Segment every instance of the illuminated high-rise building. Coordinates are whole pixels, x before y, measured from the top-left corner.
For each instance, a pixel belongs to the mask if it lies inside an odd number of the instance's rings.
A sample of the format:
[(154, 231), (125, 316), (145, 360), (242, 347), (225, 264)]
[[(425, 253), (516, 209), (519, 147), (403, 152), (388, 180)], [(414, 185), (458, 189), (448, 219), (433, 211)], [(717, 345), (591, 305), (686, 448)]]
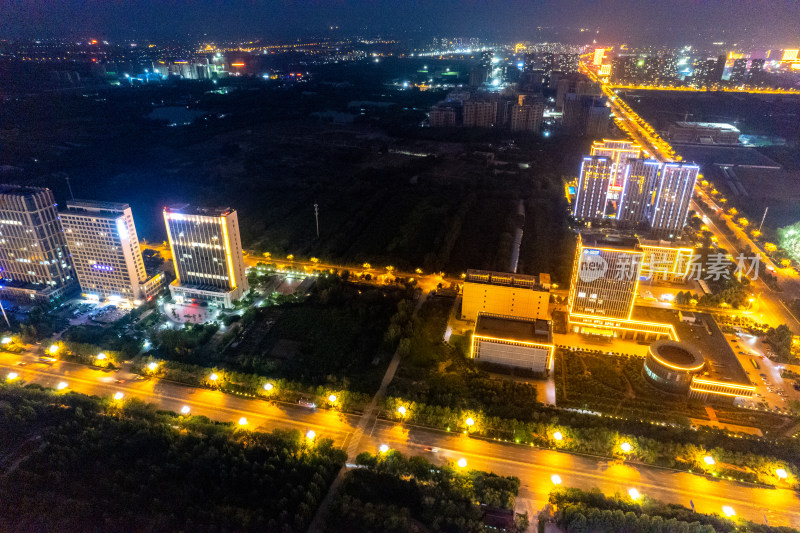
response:
[(581, 232), (578, 236), (578, 240), (568, 301), (570, 315), (598, 316), (604, 318), (629, 320), (632, 312), (635, 294), (638, 286), (644, 252), (638, 248), (638, 240), (634, 237), (588, 232)]
[(185, 205), (164, 208), (164, 217), (174, 264), (176, 278), (170, 286), (170, 291), (175, 301), (202, 301), (223, 307), (231, 307), (234, 300), (241, 298), (248, 287), (240, 238), (237, 212), (230, 208), (215, 209), (191, 207)]
[(145, 283), (147, 278), (130, 206), (124, 203), (85, 201), (67, 201), (66, 209), (59, 213), (83, 297), (132, 302), (141, 298), (141, 284)]
[(617, 207), (616, 217), (619, 222), (633, 226), (647, 221), (659, 180), (661, 167), (661, 163), (655, 160), (639, 158), (628, 159), (623, 172), (624, 176)]
[(583, 158), (581, 169), (578, 180), (572, 214), (574, 218), (582, 220), (599, 220), (605, 218), (609, 189), (613, 180), (613, 164), (610, 158), (598, 156), (589, 156)]
[(748, 60), (744, 58), (739, 58), (734, 60), (731, 71), (730, 80), (731, 85), (738, 86), (742, 85), (746, 82), (747, 74), (747, 64)]
[(9, 185), (0, 185), (0, 290), (0, 295), (5, 298), (47, 302), (60, 298), (76, 287), (74, 273), (52, 193), (49, 189)]
[(605, 139), (602, 141), (595, 141), (592, 146), (590, 156), (601, 156), (609, 158), (612, 164), (612, 171), (614, 179), (611, 187), (621, 187), (624, 179), (626, 165), (628, 160), (638, 158), (641, 153), (641, 146), (630, 141), (624, 140), (609, 140)]
[(661, 169), (660, 179), (649, 215), (650, 228), (663, 235), (674, 236), (680, 232), (685, 224), (689, 209), (696, 180), (700, 169), (696, 164), (679, 162), (677, 163), (664, 163)]

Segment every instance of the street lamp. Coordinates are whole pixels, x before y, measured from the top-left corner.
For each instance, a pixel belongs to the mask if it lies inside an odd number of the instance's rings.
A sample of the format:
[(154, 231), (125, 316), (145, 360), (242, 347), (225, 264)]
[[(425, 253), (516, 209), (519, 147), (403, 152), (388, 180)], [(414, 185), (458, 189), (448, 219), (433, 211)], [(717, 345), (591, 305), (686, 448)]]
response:
[(704, 459), (704, 461), (707, 465), (712, 466), (715, 464), (715, 460), (713, 457), (709, 456), (705, 456)]
[(400, 406), (397, 410), (401, 417), (405, 416), (405, 415), (407, 411), (405, 407), (404, 406)]
[(316, 434), (313, 430), (309, 430), (306, 434), (306, 438), (311, 441), (315, 439)]
[(335, 404), (337, 400), (337, 396), (333, 394), (329, 395), (328, 399), (330, 403)]
[(241, 417), (238, 422), (239, 425), (242, 426), (246, 426), (248, 423), (247, 419), (245, 417)]
[(381, 444), (379, 448), (380, 453), (384, 454), (385, 453), (389, 451), (389, 446), (385, 444)]
[(58, 345), (53, 344), (53, 345), (50, 346), (48, 350), (51, 355), (55, 355), (58, 351), (59, 349)]
[(736, 514), (735, 510), (730, 506), (727, 505), (722, 507), (722, 510), (725, 515), (729, 517), (735, 516)]
[(209, 380), (213, 382), (215, 382), (218, 380), (218, 376), (216, 373), (212, 373), (209, 377)]
[(788, 476), (787, 471), (783, 468), (777, 468), (775, 472), (776, 476), (781, 479), (786, 479)]
[(107, 355), (104, 353), (99, 353), (96, 357), (97, 360), (105, 360), (107, 359)]
[(467, 465), (467, 460), (464, 458), (460, 458), (457, 463), (460, 468), (465, 468)]
[(181, 414), (186, 415), (188, 415), (190, 412), (191, 411), (190, 407), (191, 406), (185, 405), (181, 408)]
[(639, 499), (641, 496), (640, 492), (635, 488), (631, 488), (628, 492), (631, 499), (635, 501)]
[(263, 387), (265, 391), (271, 391), (274, 387), (272, 383), (265, 383)]
[(116, 392), (114, 396), (114, 399), (118, 401), (123, 399), (124, 395), (122, 392)]
[(563, 436), (561, 432), (560, 431), (556, 431), (553, 435), (554, 440), (559, 441), (563, 440)]
[(632, 448), (629, 442), (624, 442), (620, 445), (620, 449), (625, 453), (629, 453), (630, 452)]
[(473, 418), (469, 417), (468, 417), (465, 422), (468, 427), (472, 427), (474, 424), (475, 423)]
[(563, 482), (562, 481), (561, 477), (557, 474), (553, 474), (551, 477), (551, 480), (554, 485), (559, 485)]
[(62, 390), (68, 387), (68, 383), (63, 381), (62, 381), (57, 384), (57, 390)]
[(5, 344), (9, 344), (12, 342), (12, 338), (10, 337), (4, 337), (0, 340), (0, 344), (7, 345)]
[(147, 366), (148, 369), (152, 372), (156, 371), (158, 367), (158, 363), (156, 362), (150, 362)]
[(18, 373), (14, 372), (10, 372), (9, 374), (8, 372), (7, 379), (8, 381), (12, 381), (18, 378)]

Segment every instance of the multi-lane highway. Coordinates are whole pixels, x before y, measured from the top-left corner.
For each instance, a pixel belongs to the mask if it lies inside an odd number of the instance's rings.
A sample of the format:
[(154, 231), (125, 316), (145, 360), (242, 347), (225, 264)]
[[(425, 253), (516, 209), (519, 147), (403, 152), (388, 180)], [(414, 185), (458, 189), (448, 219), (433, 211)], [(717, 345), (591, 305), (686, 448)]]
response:
[[(698, 512), (720, 513), (723, 505), (731, 505), (739, 516), (755, 521), (800, 527), (800, 498), (789, 488), (767, 488), (668, 470), (479, 439), (377, 419), (365, 430), (357, 450), (375, 452), (382, 443), (411, 455), (422, 454), (437, 462), (467, 460), (468, 467), (519, 477), (522, 483), (520, 497), (529, 503), (532, 510), (542, 508), (552, 487), (551, 476), (558, 474), (565, 485), (588, 489), (597, 487), (607, 494), (626, 493), (632, 487), (651, 497), (688, 506), (692, 502)], [(218, 391), (188, 387), (156, 379), (138, 380), (119, 373), (107, 372), (68, 362), (40, 363), (34, 354), (18, 355), (0, 352), (0, 379), (5, 379), (10, 372), (18, 373), (17, 379), (54, 387), (65, 381), (68, 390), (94, 395), (110, 397), (119, 392), (126, 398), (139, 398), (165, 409), (179, 411), (187, 405), (191, 413), (222, 421), (236, 422), (244, 416), (248, 427), (269, 430), (280, 428), (315, 432), (318, 436), (331, 438), (337, 446), (347, 449), (361, 420), (359, 416), (320, 409), (312, 410), (298, 406), (224, 394)]]

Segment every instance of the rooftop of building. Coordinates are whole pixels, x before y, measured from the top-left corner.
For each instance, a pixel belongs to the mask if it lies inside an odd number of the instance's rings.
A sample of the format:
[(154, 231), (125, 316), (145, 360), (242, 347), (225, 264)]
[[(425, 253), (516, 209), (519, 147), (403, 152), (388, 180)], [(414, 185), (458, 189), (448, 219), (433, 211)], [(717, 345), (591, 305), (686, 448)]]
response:
[(707, 378), (722, 382), (726, 382), (745, 385), (751, 384), (746, 372), (742, 367), (736, 355), (722, 332), (710, 314), (699, 312), (694, 312), (695, 319), (693, 323), (680, 321), (679, 312), (675, 310), (640, 306), (634, 306), (632, 319), (642, 321), (672, 324), (681, 343), (691, 346), (697, 350), (706, 362), (704, 373), (708, 372)]
[(95, 217), (103, 217), (116, 218), (123, 214), (125, 210), (130, 209), (130, 205), (126, 203), (84, 200), (70, 200), (66, 202), (66, 208), (60, 211), (61, 214), (66, 214), (83, 215)]
[(684, 343), (668, 340), (660, 340), (653, 343), (650, 347), (650, 352), (659, 362), (679, 368), (687, 371), (700, 369), (704, 362), (704, 358), (694, 346)]
[(637, 249), (639, 245), (639, 241), (636, 236), (624, 233), (610, 232), (580, 231), (580, 234), (582, 243), (584, 247), (611, 247), (623, 249)]
[(41, 193), (42, 192), (50, 190), (42, 187), (33, 187), (24, 185), (4, 184), (0, 184), (0, 195), (10, 195), (27, 196)]
[(488, 271), (471, 269), (466, 272), (465, 282), (481, 284), (507, 286), (525, 288), (544, 291), (549, 290), (550, 274), (541, 274), (538, 276), (492, 271)]
[(533, 343), (546, 344), (552, 343), (549, 321), (539, 319), (529, 320), (512, 317), (480, 313), (477, 319), (474, 332), (479, 336)]
[(713, 129), (732, 132), (741, 132), (736, 127), (730, 124), (724, 123), (679, 121), (674, 123), (675, 126), (681, 128), (696, 128)]
[(200, 206), (188, 204), (172, 204), (172, 205), (164, 207), (164, 213), (170, 213), (188, 215), (208, 216), (215, 217), (227, 215), (235, 211), (231, 207), (213, 206)]

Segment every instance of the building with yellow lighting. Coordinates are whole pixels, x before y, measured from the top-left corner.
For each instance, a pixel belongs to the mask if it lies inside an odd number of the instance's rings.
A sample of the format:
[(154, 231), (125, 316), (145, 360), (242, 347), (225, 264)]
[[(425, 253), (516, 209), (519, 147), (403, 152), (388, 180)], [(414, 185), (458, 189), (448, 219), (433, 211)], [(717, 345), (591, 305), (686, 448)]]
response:
[(549, 322), (544, 320), (527, 320), (516, 317), (479, 313), (471, 342), (470, 357), (479, 362), (526, 369), (538, 373), (544, 373), (552, 370), (554, 353), (554, 347)]
[(165, 207), (163, 214), (174, 264), (176, 278), (170, 286), (172, 297), (179, 302), (205, 302), (222, 307), (232, 307), (234, 301), (242, 297), (248, 288), (243, 257), (237, 212), (230, 208), (215, 209), (184, 206)]
[(462, 320), (476, 321), (480, 313), (495, 315), (509, 316), (527, 319), (549, 319), (550, 280), (548, 273), (535, 276), (477, 270), (468, 270), (464, 281), (461, 314)]
[(622, 183), (617, 204), (616, 218), (619, 224), (631, 227), (647, 222), (657, 189), (659, 181), (661, 165), (658, 161), (650, 159), (636, 158), (628, 160), (624, 170)]
[(676, 283), (684, 283), (688, 274), (694, 252), (692, 247), (678, 247), (667, 241), (654, 241), (639, 239), (640, 248), (644, 253), (643, 264), (641, 274), (643, 278), (666, 281)]
[(702, 371), (705, 365), (705, 361), (699, 350), (687, 344), (669, 340), (660, 340), (651, 344), (644, 362), (642, 374), (645, 380), (655, 387), (668, 392), (685, 394), (689, 392), (693, 378)]
[(625, 171), (628, 161), (640, 157), (642, 150), (641, 146), (630, 141), (626, 140), (609, 140), (605, 139), (602, 141), (596, 141), (592, 144), (590, 155), (606, 157), (611, 160), (614, 179), (611, 187), (621, 187), (624, 179)]

